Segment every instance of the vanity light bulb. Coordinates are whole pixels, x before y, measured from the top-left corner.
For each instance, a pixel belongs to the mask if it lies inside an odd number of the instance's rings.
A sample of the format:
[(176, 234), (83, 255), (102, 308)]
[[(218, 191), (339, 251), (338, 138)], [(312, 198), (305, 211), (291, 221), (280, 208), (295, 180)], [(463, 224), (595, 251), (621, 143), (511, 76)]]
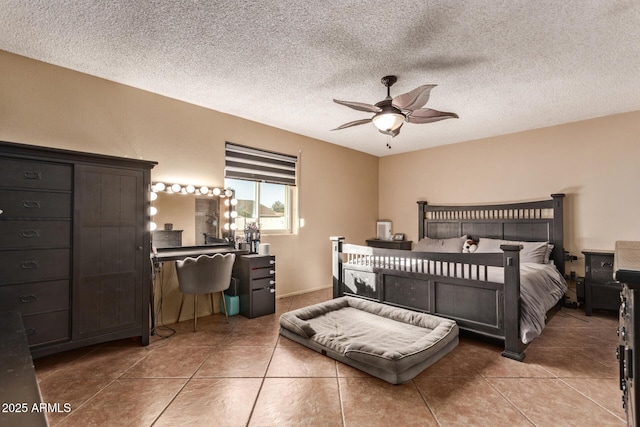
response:
[(238, 202), (238, 200), (234, 198), (230, 200), (230, 202), (232, 206), (236, 206)]
[(219, 188), (215, 188), (213, 189), (213, 193), (216, 197), (217, 196), (221, 194), (221, 190)]
[(187, 193), (191, 194), (195, 192), (195, 187), (192, 185), (187, 185), (186, 188)]
[(150, 222), (149, 225), (150, 231), (152, 231), (156, 230), (157, 226), (158, 225), (154, 222)]
[(230, 205), (230, 203), (229, 199), (226, 199), (224, 202), (225, 205), (228, 206)]
[(224, 212), (224, 217), (228, 219), (230, 216), (229, 212), (227, 211)]
[(150, 199), (151, 201), (155, 201), (158, 197), (157, 193), (155, 192), (151, 192), (150, 195)]
[(233, 195), (233, 191), (229, 189), (227, 189), (226, 191), (225, 189), (225, 194), (227, 197), (231, 197)]
[(207, 186), (204, 186), (200, 187), (200, 193), (204, 195), (204, 194), (208, 194), (209, 190)]
[(224, 229), (227, 230), (229, 230), (229, 224), (227, 223), (224, 224)]
[(152, 216), (156, 215), (158, 211), (156, 207), (152, 206), (151, 205), (149, 212), (151, 216)]
[(237, 229), (237, 225), (234, 223), (232, 223), (230, 227), (231, 227), (232, 230), (236, 230)]
[(166, 188), (165, 184), (161, 182), (159, 182), (154, 185), (154, 191), (164, 191)]
[(179, 184), (173, 184), (171, 187), (172, 191), (176, 193), (180, 192), (182, 188), (181, 187)]
[(237, 218), (238, 214), (237, 211), (232, 211), (230, 215), (232, 219), (233, 218)]

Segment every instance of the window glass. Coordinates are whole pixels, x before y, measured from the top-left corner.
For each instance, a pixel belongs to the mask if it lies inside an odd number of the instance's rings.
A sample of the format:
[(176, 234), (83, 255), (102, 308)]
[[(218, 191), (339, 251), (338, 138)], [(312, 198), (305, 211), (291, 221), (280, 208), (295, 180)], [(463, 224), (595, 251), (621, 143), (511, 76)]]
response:
[(237, 213), (236, 222), (237, 230), (242, 231), (251, 223), (257, 223), (261, 233), (279, 233), (291, 231), (290, 187), (286, 185), (258, 182), (233, 179), (225, 179), (225, 187), (235, 190), (235, 197), (238, 202), (235, 208)]

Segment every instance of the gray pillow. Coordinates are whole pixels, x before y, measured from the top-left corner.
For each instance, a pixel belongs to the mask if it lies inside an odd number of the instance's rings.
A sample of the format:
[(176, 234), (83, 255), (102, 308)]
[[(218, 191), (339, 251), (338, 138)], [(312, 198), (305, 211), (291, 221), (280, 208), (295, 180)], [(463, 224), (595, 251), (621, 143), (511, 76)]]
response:
[(503, 253), (499, 246), (504, 244), (515, 245), (521, 245), (524, 247), (520, 252), (520, 262), (538, 263), (543, 264), (548, 251), (548, 242), (534, 242), (512, 241), (487, 238), (480, 238), (479, 240), (478, 247), (475, 253)]
[(461, 253), (464, 242), (467, 240), (467, 235), (455, 238), (441, 239), (434, 239), (426, 237), (417, 242), (412, 251), (427, 252), (438, 252), (457, 253)]

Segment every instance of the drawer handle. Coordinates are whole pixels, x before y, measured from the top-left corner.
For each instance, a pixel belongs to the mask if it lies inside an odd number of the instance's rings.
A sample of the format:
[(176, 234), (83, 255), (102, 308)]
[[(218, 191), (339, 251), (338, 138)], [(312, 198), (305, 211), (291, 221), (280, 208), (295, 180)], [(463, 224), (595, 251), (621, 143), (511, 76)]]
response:
[(273, 288), (270, 288), (270, 293), (274, 293), (277, 291)]
[(273, 280), (272, 279), (269, 283), (271, 284), (269, 285), (275, 285), (276, 282)]
[(274, 270), (270, 270), (270, 274), (274, 274), (277, 272)]
[(271, 260), (268, 262), (272, 265), (275, 264), (275, 260)]
[(34, 328), (26, 328), (25, 331), (26, 335), (29, 336), (35, 335), (37, 332), (38, 331)]
[(21, 303), (30, 303), (37, 302), (37, 296), (33, 294), (29, 295), (24, 295), (19, 297), (20, 304)]
[(25, 262), (21, 262), (20, 266), (21, 268), (26, 270), (31, 269), (38, 269), (39, 267), (38, 262), (36, 261), (23, 261)]
[(24, 170), (23, 175), (25, 179), (37, 180), (41, 180), (42, 178), (42, 174), (41, 172), (33, 171), (25, 171)]
[(601, 267), (607, 267), (611, 268), (613, 267), (613, 263), (611, 262), (603, 262), (605, 261), (601, 262)]
[(39, 230), (21, 230), (21, 233), (22, 237), (27, 238), (36, 238), (40, 237)]
[(31, 200), (32, 201), (26, 200), (28, 201), (23, 201), (23, 207), (29, 209), (38, 209), (41, 207), (40, 202), (41, 201), (37, 201)]

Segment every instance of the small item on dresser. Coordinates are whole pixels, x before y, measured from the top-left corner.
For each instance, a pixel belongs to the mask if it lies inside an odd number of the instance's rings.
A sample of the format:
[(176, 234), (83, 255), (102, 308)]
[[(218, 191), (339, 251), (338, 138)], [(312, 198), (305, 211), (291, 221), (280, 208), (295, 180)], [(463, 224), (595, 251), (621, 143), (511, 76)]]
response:
[(171, 231), (173, 228), (173, 224), (171, 223), (165, 223), (164, 225), (164, 229), (167, 231)]

